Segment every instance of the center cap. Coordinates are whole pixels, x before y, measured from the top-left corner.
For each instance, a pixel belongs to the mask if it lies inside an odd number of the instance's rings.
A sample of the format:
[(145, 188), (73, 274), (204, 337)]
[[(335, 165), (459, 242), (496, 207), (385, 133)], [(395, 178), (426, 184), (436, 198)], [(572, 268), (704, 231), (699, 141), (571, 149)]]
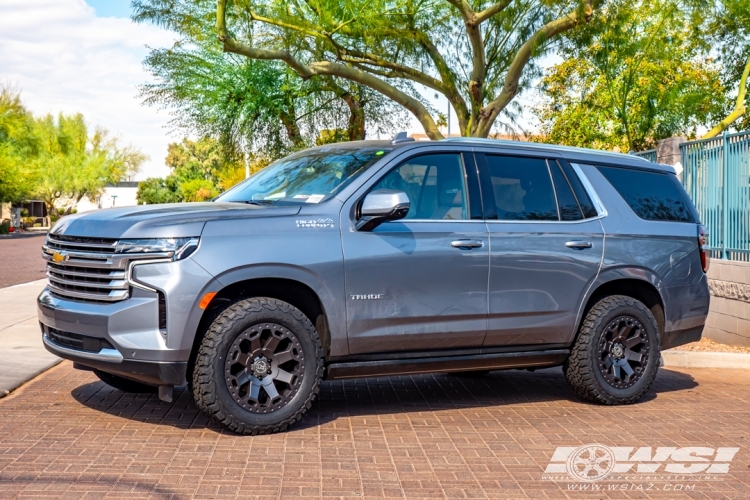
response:
[(613, 345), (611, 353), (616, 358), (620, 358), (624, 355), (624, 351), (623, 346), (618, 343)]
[(261, 375), (259, 374), (264, 374), (268, 371), (269, 367), (268, 363), (265, 359), (261, 358), (256, 360), (255, 361), (253, 365), (253, 370), (256, 374)]

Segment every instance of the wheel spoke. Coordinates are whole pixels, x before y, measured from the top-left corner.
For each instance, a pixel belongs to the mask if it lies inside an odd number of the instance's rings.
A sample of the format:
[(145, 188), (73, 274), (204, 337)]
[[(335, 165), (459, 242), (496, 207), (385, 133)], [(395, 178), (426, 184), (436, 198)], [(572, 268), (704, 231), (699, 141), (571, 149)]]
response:
[(250, 354), (240, 353), (235, 361), (245, 367), (249, 364), (251, 358)]
[(623, 343), (628, 349), (631, 349), (637, 345), (642, 342), (641, 336), (637, 335), (629, 339), (625, 339)]
[(278, 373), (275, 378), (275, 380), (278, 380), (285, 383), (290, 384), (294, 376), (293, 374), (286, 371), (282, 369), (278, 369)]
[(621, 377), (620, 368), (617, 364), (613, 364), (612, 367), (612, 373), (615, 378), (616, 379), (621, 380)]
[[(274, 384), (272, 379), (268, 378), (263, 380), (263, 387), (265, 391), (271, 400), (278, 398), (279, 394)], [(268, 380), (268, 383), (265, 381)]]
[(272, 334), (269, 338), (265, 345), (263, 347), (264, 350), (268, 350), (272, 352), (274, 351), (280, 342), (280, 339), (279, 339)]
[(274, 354), (274, 358), (278, 363), (280, 365), (284, 363), (293, 359), (293, 355), (292, 350), (291, 348), (287, 349), (287, 350)]
[(250, 344), (250, 354), (254, 354), (257, 351), (261, 349), (261, 347), (260, 334), (256, 334), (254, 338), (251, 339)]
[(640, 363), (642, 363), (643, 356), (642, 354), (632, 350), (628, 349), (626, 352), (626, 359)]
[(629, 378), (631, 376), (635, 373), (627, 361), (626, 363), (622, 364), (622, 368), (625, 373), (626, 373)]
[(260, 390), (261, 384), (260, 386), (260, 382), (257, 378), (253, 377), (252, 379), (252, 383), (250, 388), (250, 392), (248, 396), (248, 398), (253, 400), (257, 402), (259, 397)]
[(244, 372), (239, 373), (236, 378), (237, 383), (237, 387), (241, 387), (251, 380), (252, 376), (246, 371), (242, 371)]

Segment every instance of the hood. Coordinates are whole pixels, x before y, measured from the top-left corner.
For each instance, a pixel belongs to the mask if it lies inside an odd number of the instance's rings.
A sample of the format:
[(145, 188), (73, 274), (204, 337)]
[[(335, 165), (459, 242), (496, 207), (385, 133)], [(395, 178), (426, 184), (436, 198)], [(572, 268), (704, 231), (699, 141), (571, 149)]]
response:
[(258, 217), (275, 217), (296, 215), (301, 207), (293, 206), (274, 207), (250, 205), (243, 203), (223, 203), (207, 202), (205, 203), (189, 203), (134, 206), (91, 211), (64, 217), (51, 229), (50, 234), (85, 237), (108, 238), (128, 238), (191, 237), (200, 236), (205, 223), (210, 220), (242, 219)]

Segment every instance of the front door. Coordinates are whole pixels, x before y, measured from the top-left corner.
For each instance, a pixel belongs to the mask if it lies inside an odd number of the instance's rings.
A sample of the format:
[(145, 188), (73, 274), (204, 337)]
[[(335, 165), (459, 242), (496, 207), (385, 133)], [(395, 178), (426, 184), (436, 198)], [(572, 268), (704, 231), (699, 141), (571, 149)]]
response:
[[(405, 219), (382, 224), (370, 232), (342, 229), (342, 240), (345, 259), (349, 351), (353, 354), (437, 350), (481, 346), (486, 332), (487, 304), (487, 277), (489, 261), (488, 233), (481, 214), (476, 167), (472, 156), (448, 152), (412, 157), (391, 170), (367, 190), (394, 189), (406, 192), (410, 201), (410, 209)], [(341, 228), (351, 224), (342, 220)], [(341, 217), (350, 217), (345, 209)]]
[(564, 344), (572, 340), (579, 311), (587, 291), (597, 276), (603, 255), (603, 232), (597, 212), (573, 169), (566, 162), (548, 158), (485, 154), (478, 155), (484, 200), (492, 205), (485, 208), (490, 239), (489, 312), (485, 346)]

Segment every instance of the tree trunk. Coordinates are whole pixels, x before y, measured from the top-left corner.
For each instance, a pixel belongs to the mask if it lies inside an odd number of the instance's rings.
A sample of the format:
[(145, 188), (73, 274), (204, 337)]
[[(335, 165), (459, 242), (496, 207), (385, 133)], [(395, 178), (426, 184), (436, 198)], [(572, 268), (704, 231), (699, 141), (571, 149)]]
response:
[(351, 141), (365, 139), (365, 113), (363, 108), (359, 99), (354, 96), (350, 93), (346, 92), (340, 96), (346, 103), (350, 111), (350, 115), (348, 125), (348, 139)]

